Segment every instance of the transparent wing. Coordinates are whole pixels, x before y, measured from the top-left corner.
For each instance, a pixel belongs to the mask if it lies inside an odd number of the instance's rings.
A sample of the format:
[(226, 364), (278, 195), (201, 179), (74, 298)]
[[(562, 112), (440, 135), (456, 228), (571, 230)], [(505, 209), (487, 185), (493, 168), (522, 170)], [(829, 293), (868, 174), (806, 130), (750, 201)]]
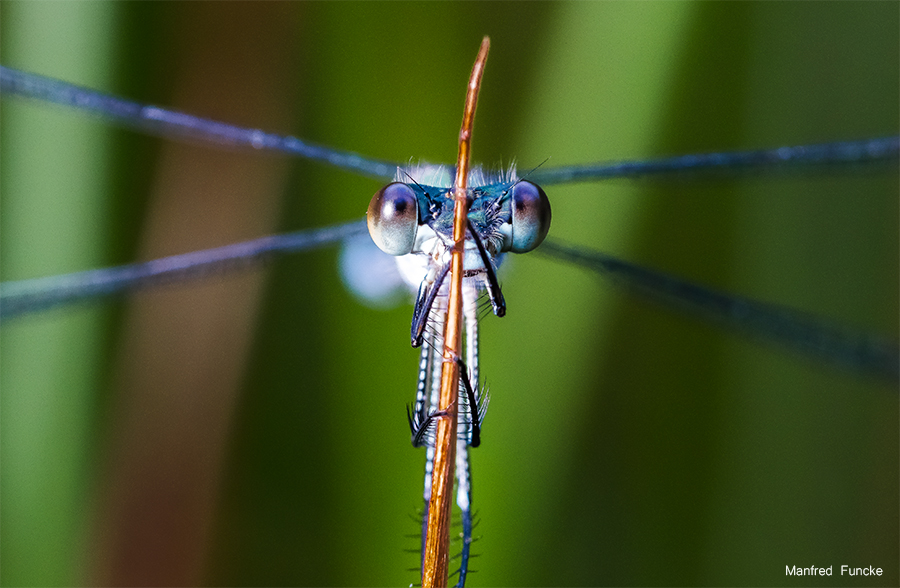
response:
[(5, 93), (74, 108), (102, 116), (117, 123), (149, 134), (198, 140), (222, 146), (281, 152), (326, 164), (367, 176), (384, 179), (393, 177), (398, 164), (360, 156), (354, 153), (329, 148), (293, 137), (268, 133), (258, 129), (249, 129), (155, 106), (142, 104), (105, 94), (69, 83), (0, 65), (0, 90)]
[(367, 232), (365, 221), (356, 221), (339, 225), (261, 238), (225, 246), (115, 267), (5, 283), (0, 286), (0, 317), (7, 318), (126, 291), (140, 289), (174, 282), (207, 277), (212, 273), (247, 267), (273, 255), (317, 249)]
[(896, 341), (829, 323), (824, 319), (788, 307), (724, 293), (680, 278), (633, 264), (603, 253), (550, 241), (540, 247), (542, 253), (593, 271), (624, 287), (630, 292), (663, 305), (671, 309), (683, 311), (724, 328), (743, 333), (752, 338), (779, 344), (813, 358), (863, 373), (888, 378), (895, 381), (900, 380), (900, 350)]
[(738, 174), (783, 172), (794, 169), (802, 169), (814, 166), (857, 166), (868, 163), (886, 162), (896, 164), (900, 153), (900, 136), (797, 146), (788, 146), (774, 149), (762, 150), (696, 154), (642, 161), (627, 161), (567, 166), (536, 171), (528, 177), (538, 184), (556, 184), (616, 178), (638, 178), (671, 175), (692, 176), (702, 174), (734, 175)]
[[(295, 138), (237, 126), (159, 107), (126, 100), (62, 81), (0, 65), (0, 88), (5, 93), (74, 108), (105, 117), (117, 123), (149, 134), (198, 140), (224, 146), (275, 151), (323, 163), (358, 174), (387, 180), (394, 176), (398, 164), (326, 147)], [(676, 174), (718, 173), (728, 174), (772, 172), (818, 165), (856, 165), (875, 162), (896, 162), (900, 151), (900, 136), (853, 141), (845, 141), (762, 150), (696, 154), (651, 160), (592, 163), (536, 170), (527, 177), (538, 184), (557, 184), (626, 177), (630, 178)]]
[[(823, 360), (894, 379), (898, 378), (897, 344), (831, 326), (799, 311), (729, 295), (590, 250), (547, 244), (543, 252), (599, 272), (626, 283), (630, 289), (675, 309), (685, 310), (751, 336), (777, 342)], [(0, 316), (8, 318), (97, 297), (181, 280), (201, 278), (212, 272), (246, 266), (272, 255), (318, 248), (366, 232), (364, 223), (355, 223), (268, 237), (227, 246), (128, 265), (3, 284), (0, 290)], [(147, 133), (202, 141), (217, 145), (277, 151), (331, 165), (354, 173), (386, 179), (393, 177), (397, 164), (320, 146), (296, 138), (241, 127), (118, 98), (69, 83), (0, 66), (0, 84), (4, 93), (51, 102), (96, 114)], [(853, 168), (868, 164), (896, 164), (900, 148), (900, 136), (760, 150), (698, 154), (659, 159), (589, 164), (535, 170), (526, 177), (541, 184), (560, 184), (618, 178), (651, 178), (663, 175), (696, 176), (780, 172), (818, 166)]]
[[(863, 373), (896, 380), (900, 379), (900, 351), (896, 343), (879, 336), (857, 331), (830, 323), (826, 320), (795, 309), (729, 294), (585, 248), (564, 245), (550, 240), (539, 249), (542, 253), (595, 272), (641, 297), (649, 299), (673, 310), (686, 312), (720, 326), (766, 342), (774, 342), (819, 360)], [(272, 256), (312, 250), (364, 235), (368, 231), (364, 222), (356, 221), (335, 226), (266, 237), (216, 248), (115, 267), (5, 283), (0, 288), (0, 316), (5, 319), (114, 294), (183, 281), (206, 278), (211, 274), (243, 268)]]

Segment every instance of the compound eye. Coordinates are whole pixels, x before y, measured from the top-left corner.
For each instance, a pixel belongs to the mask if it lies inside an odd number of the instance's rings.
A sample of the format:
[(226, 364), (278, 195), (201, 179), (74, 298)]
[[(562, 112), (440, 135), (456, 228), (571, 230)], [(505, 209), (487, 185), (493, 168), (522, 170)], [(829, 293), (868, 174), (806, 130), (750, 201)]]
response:
[(404, 255), (411, 252), (415, 243), (418, 224), (418, 202), (415, 192), (407, 184), (396, 182), (387, 185), (376, 193), (370, 202), (367, 212), (367, 222), (370, 235), (375, 243), (382, 251), (395, 256)]
[(543, 190), (537, 185), (527, 181), (520, 181), (512, 188), (512, 242), (511, 251), (517, 253), (524, 253), (535, 249), (544, 239), (549, 231), (551, 220), (551, 211), (549, 201)]

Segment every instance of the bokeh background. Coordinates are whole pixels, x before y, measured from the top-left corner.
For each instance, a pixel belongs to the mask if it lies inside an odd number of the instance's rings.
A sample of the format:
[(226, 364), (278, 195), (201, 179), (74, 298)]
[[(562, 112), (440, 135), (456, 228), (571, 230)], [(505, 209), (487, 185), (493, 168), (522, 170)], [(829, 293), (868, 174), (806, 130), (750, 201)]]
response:
[[(375, 311), (356, 302), (339, 282), (335, 249), (274, 261), (264, 269), (5, 322), (0, 337), (0, 581), (4, 585), (406, 585), (416, 581), (418, 523), (424, 454), (409, 445), (403, 405), (414, 398), (417, 353), (407, 345), (411, 306)], [(491, 165), (552, 165), (863, 138), (898, 133), (900, 17), (895, 3), (219, 3), (7, 2), (0, 3), (1, 63), (136, 99), (399, 161), (450, 161), (454, 156), (466, 80), (482, 35), (493, 38), (473, 140), (476, 159)], [(482, 370), (493, 396), (482, 446), (473, 452), (475, 500), (480, 522), (470, 585), (897, 585), (900, 488), (897, 385), (862, 378), (748, 341), (627, 297), (589, 273), (533, 254), (509, 260), (501, 273), (509, 316), (484, 319)], [(223, 151), (141, 136), (62, 109), (3, 98), (0, 134), (2, 279), (10, 280), (99, 267), (361, 217), (379, 182), (277, 156)], [(897, 168), (706, 180), (617, 181), (552, 188), (553, 236), (738, 293), (793, 306), (896, 338), (898, 329), (898, 185)], [(882, 578), (786, 578), (785, 566), (881, 566)]]

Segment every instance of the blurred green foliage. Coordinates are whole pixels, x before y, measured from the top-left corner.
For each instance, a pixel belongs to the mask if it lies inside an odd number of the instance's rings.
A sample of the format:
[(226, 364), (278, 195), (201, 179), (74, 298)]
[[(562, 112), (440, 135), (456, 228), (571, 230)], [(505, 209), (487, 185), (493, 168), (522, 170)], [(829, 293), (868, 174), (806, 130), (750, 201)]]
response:
[[(486, 164), (521, 167), (767, 147), (898, 134), (898, 14), (894, 3), (228, 3), (2, 3), (2, 63), (140, 100), (180, 108), (178, 82), (213, 67), (193, 57), (207, 54), (235, 87), (252, 87), (258, 70), (275, 67), (279, 97), (292, 105), (286, 117), (246, 107), (236, 122), (294, 134), (332, 146), (400, 162), (453, 160), (466, 79), (482, 34), (493, 38), (473, 140), (475, 157)], [(508, 260), (502, 274), (509, 316), (484, 319), (482, 372), (493, 395), (482, 447), (472, 452), (479, 540), (470, 585), (845, 585), (842, 578), (786, 579), (784, 565), (880, 565), (888, 575), (856, 585), (898, 584), (898, 399), (895, 387), (836, 371), (623, 297), (593, 276), (535, 255)], [(377, 312), (355, 302), (339, 283), (335, 251), (325, 251), (272, 263), (247, 358), (238, 360), (241, 391), (213, 424), (196, 423), (195, 439), (147, 438), (140, 447), (176, 458), (217, 437), (215, 476), (193, 562), (199, 582), (221, 585), (397, 585), (415, 582), (417, 521), (424, 454), (410, 448), (402, 406), (413, 399), (417, 353), (408, 346), (409, 307)], [(898, 313), (898, 178), (896, 169), (693, 181), (614, 182), (548, 189), (554, 209), (551, 235), (745, 295), (789, 305), (897, 338)], [(157, 510), (128, 521), (107, 493), (109, 472), (123, 467), (141, 481), (142, 460), (117, 465), (117, 446), (128, 434), (116, 408), (129, 397), (121, 363), (153, 362), (124, 341), (130, 302), (58, 310), (3, 326), (0, 407), (0, 581), (5, 585), (85, 584), (109, 566), (133, 581), (171, 562), (142, 543), (149, 534), (163, 545), (172, 540)], [(2, 277), (13, 280), (134, 260), (164, 141), (110, 129), (104, 122), (52, 108), (4, 99), (2, 114)], [(291, 162), (274, 232), (360, 218), (379, 183), (301, 162)], [(210, 481), (186, 470), (183, 477), (140, 489), (164, 506)], [(165, 377), (213, 378), (190, 366), (217, 353), (201, 345), (179, 367), (164, 365), (143, 384), (168, 390)], [(99, 540), (97, 529), (111, 520), (113, 528), (138, 530)], [(276, 63), (254, 63), (262, 44), (281, 55)], [(182, 218), (203, 235), (206, 211)], [(163, 407), (139, 418), (179, 421)], [(271, 35), (230, 35), (228, 27), (271, 31)], [(206, 427), (222, 427), (226, 434), (206, 436)], [(212, 234), (208, 247), (232, 237)]]

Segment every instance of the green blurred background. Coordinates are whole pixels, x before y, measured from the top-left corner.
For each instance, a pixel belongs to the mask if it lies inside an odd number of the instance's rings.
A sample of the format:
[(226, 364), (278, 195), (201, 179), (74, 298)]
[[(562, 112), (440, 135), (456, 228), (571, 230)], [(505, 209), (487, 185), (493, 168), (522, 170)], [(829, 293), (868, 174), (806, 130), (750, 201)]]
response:
[[(405, 585), (416, 581), (417, 539), (424, 453), (410, 448), (403, 406), (414, 398), (417, 353), (408, 346), (410, 306), (379, 312), (356, 303), (339, 282), (334, 250), (272, 262), (266, 269), (4, 323), (0, 372), (0, 579), (3, 585)], [(900, 20), (896, 3), (215, 3), (7, 2), (0, 4), (2, 63), (150, 102), (398, 161), (453, 159), (466, 80), (482, 35), (493, 39), (476, 125), (474, 156), (489, 165), (548, 165), (775, 146), (898, 134)], [(898, 585), (898, 394), (895, 386), (854, 376), (719, 331), (622, 296), (594, 276), (534, 254), (509, 260), (501, 276), (510, 312), (483, 320), (482, 371), (493, 395), (482, 447), (472, 452), (479, 539), (469, 585)], [(361, 217), (380, 183), (282, 157), (218, 151), (140, 136), (58, 108), (4, 99), (0, 132), (2, 279), (16, 279), (98, 267)], [(896, 169), (694, 181), (620, 181), (547, 189), (554, 207), (551, 235), (739, 293), (796, 307), (897, 338), (898, 323), (898, 181)], [(785, 565), (882, 566), (882, 578), (786, 578)]]

